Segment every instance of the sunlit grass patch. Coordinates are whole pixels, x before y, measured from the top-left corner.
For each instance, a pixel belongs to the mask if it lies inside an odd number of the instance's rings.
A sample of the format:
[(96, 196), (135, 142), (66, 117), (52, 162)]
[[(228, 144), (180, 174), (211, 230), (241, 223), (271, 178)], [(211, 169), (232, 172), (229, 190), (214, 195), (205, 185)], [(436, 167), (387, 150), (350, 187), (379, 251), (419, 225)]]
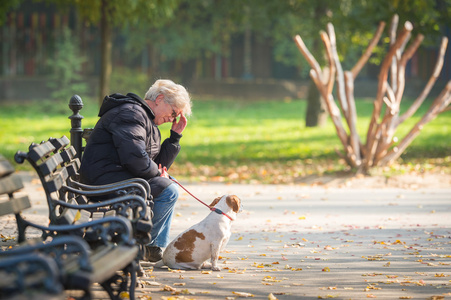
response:
[[(287, 176), (303, 176), (316, 173), (320, 174), (348, 169), (346, 165), (337, 157), (336, 150), (341, 151), (342, 146), (336, 134), (335, 128), (329, 119), (324, 127), (306, 128), (305, 123), (306, 102), (301, 100), (284, 101), (280, 100), (267, 101), (207, 100), (198, 101), (194, 100), (193, 115), (189, 120), (181, 141), (182, 149), (171, 171), (177, 176), (195, 178), (201, 174), (227, 177), (237, 169), (250, 173), (249, 178), (258, 178), (264, 181), (268, 173), (277, 170), (277, 174), (285, 172)], [(46, 101), (21, 104), (0, 105), (0, 152), (13, 162), (14, 153), (18, 150), (26, 151), (30, 143), (45, 140), (51, 137), (69, 136), (71, 112), (66, 103), (55, 103)], [(424, 127), (421, 133), (404, 153), (399, 161), (404, 169), (418, 168), (418, 164), (430, 170), (434, 164), (446, 165), (447, 158), (451, 156), (451, 114), (449, 110)], [(366, 100), (356, 100), (358, 115), (358, 131), (364, 144), (373, 106), (372, 101)], [(98, 119), (98, 104), (91, 99), (84, 99), (85, 106), (80, 113), (84, 116), (83, 127), (93, 127)], [(427, 109), (427, 103), (416, 115), (400, 126), (396, 135), (401, 139), (413, 126)], [(163, 138), (169, 135), (170, 123), (160, 126)], [(411, 103), (404, 101), (402, 111)], [(27, 168), (24, 164), (19, 168)]]

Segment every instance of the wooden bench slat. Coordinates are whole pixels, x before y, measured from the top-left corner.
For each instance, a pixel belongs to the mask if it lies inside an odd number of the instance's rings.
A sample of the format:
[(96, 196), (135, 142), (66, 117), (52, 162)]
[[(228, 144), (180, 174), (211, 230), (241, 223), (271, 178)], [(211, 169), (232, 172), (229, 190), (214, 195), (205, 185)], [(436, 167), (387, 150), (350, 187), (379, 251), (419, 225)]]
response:
[(49, 176), (46, 178), (45, 187), (49, 193), (52, 193), (60, 190), (62, 186), (66, 184), (66, 182), (69, 177), (69, 176), (68, 172), (66, 168), (62, 168), (53, 173), (53, 175)]
[(104, 218), (105, 214), (104, 212), (93, 212), (91, 218), (92, 216), (92, 220), (96, 220)]
[(108, 210), (110, 211), (106, 211), (104, 215), (106, 216), (104, 217), (112, 216), (116, 216), (116, 211), (114, 210)]
[(75, 159), (80, 160), (77, 157), (77, 153), (74, 147), (72, 146), (67, 149), (67, 153), (69, 154), (71, 159)]
[[(72, 224), (76, 223), (76, 222), (79, 217), (78, 218), (79, 211), (76, 209), (68, 208), (64, 208), (61, 214), (58, 219), (59, 224)], [(77, 201), (73, 200), (68, 203), (72, 204), (76, 204), (76, 202)]]
[(90, 212), (86, 210), (79, 210), (79, 217), (77, 218), (76, 219), (74, 224), (80, 224), (89, 222), (91, 219), (91, 212)]
[(93, 260), (91, 262), (93, 266), (94, 271), (92, 275), (93, 282), (103, 282), (109, 278), (108, 274), (117, 270), (121, 270), (131, 263), (129, 262), (134, 260), (138, 254), (138, 247), (132, 247), (120, 245), (105, 253), (96, 253), (92, 256)]
[(60, 153), (56, 153), (50, 157), (45, 161), (39, 165), (39, 168), (42, 173), (42, 175), (46, 176), (52, 173), (56, 170), (57, 170), (58, 166), (62, 164), (63, 162), (63, 158), (62, 158)]
[(16, 174), (7, 177), (1, 178), (0, 179), (0, 194), (11, 194), (23, 188), (24, 187), (21, 178)]
[(58, 152), (59, 151), (65, 148), (70, 144), (70, 140), (65, 136), (60, 137), (62, 138), (56, 138), (50, 139), (52, 144)]
[(0, 203), (0, 216), (2, 216), (8, 214), (14, 214), (19, 213), (22, 211), (31, 207), (31, 204), (29, 199), (28, 196), (24, 196), (17, 198), (13, 198), (7, 201), (1, 202)]
[(8, 160), (2, 156), (0, 154), (0, 178), (3, 177), (7, 176), (13, 173), (14, 172), (14, 168)]
[(49, 142), (48, 141), (41, 144), (37, 145), (36, 145), (29, 150), (28, 154), (28, 158), (32, 160), (33, 162), (37, 163), (43, 158), (41, 157), (46, 157), (48, 156), (55, 151), (55, 147)]
[(64, 162), (68, 162), (72, 160), (73, 158), (73, 154), (71, 148), (74, 148), (72, 147), (64, 150), (62, 150), (58, 153), (60, 153), (62, 158), (63, 158)]
[(80, 167), (80, 162), (77, 158), (76, 160), (70, 162), (65, 165), (67, 166), (65, 166), (68, 172), (68, 175), (71, 177), (78, 174), (78, 171)]

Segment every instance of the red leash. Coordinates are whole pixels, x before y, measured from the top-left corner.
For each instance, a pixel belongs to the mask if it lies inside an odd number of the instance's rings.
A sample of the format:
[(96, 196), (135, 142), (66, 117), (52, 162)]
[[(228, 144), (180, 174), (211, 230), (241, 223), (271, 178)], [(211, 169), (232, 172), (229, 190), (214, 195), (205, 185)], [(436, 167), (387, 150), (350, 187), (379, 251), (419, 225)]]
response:
[(232, 221), (234, 220), (228, 215), (220, 210), (220, 209), (213, 207), (210, 206), (195, 196), (190, 192), (181, 184), (176, 180), (175, 179), (174, 177), (170, 176), (169, 177), (172, 181), (176, 183), (184, 190), (195, 199), (199, 201), (201, 203), (209, 208), (210, 210), (219, 214), (225, 215), (227, 217)]

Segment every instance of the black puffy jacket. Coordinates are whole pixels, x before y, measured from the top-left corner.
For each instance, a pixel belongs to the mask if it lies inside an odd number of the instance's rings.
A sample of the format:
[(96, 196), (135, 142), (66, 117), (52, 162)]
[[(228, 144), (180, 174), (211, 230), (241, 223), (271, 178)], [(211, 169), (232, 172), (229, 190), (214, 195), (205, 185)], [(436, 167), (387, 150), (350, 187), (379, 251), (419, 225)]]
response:
[(138, 96), (132, 93), (126, 95), (114, 94), (105, 97), (99, 113), (99, 119), (87, 143), (83, 156), (80, 170), (81, 182), (94, 185), (106, 184), (136, 177), (144, 178), (150, 182), (152, 194), (155, 198), (161, 191), (171, 183), (169, 179), (161, 177), (158, 168), (158, 164), (170, 168), (180, 150), (179, 140), (182, 136), (172, 130), (170, 136), (161, 145), (161, 133), (153, 121), (156, 116), (146, 102)]

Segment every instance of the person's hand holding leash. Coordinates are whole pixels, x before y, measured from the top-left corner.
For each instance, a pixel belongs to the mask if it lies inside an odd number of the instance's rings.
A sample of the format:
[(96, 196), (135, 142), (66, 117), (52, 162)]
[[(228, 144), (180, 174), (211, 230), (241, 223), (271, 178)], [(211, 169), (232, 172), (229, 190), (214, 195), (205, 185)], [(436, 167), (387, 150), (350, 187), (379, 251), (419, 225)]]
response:
[(169, 174), (168, 174), (166, 166), (162, 167), (160, 163), (159, 166), (159, 170), (161, 174), (160, 177), (162, 177), (169, 178)]

